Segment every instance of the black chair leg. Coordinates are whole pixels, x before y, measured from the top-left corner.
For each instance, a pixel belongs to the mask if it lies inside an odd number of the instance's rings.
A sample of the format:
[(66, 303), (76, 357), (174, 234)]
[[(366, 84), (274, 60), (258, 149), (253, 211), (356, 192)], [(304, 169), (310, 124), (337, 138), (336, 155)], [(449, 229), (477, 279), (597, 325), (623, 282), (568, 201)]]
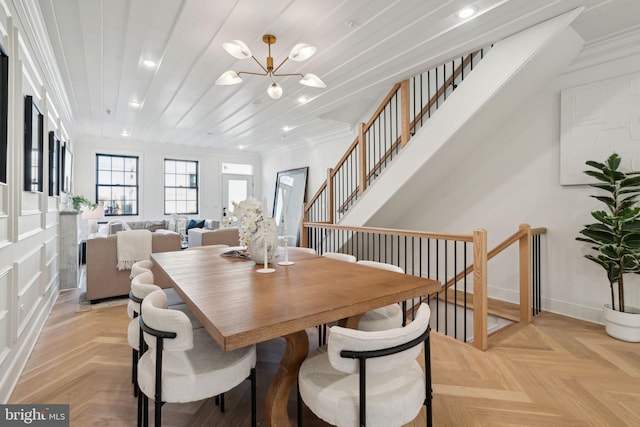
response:
[(143, 396), (142, 398), (143, 393), (141, 391), (138, 393), (137, 400), (137, 427), (142, 427), (143, 417)]
[(302, 416), (302, 409), (303, 411), (302, 402), (299, 386), (299, 381), (296, 381), (297, 395), (297, 415), (298, 427), (302, 427), (303, 423)]
[(426, 408), (426, 423), (427, 427), (432, 427), (432, 410), (433, 412), (432, 403), (432, 386), (431, 369), (430, 346), (430, 337), (429, 335), (425, 341), (424, 349), (425, 355), (425, 369), (426, 391), (426, 398), (425, 402)]
[(224, 413), (225, 411), (225, 406), (224, 393), (220, 394), (220, 409), (221, 413)]
[(133, 387), (134, 397), (138, 397), (139, 392), (138, 394), (137, 373), (138, 351), (134, 349), (132, 349), (132, 381)]
[(148, 406), (148, 398), (144, 393), (140, 393), (143, 395), (143, 418), (144, 422), (143, 423), (144, 427), (148, 427), (149, 423)]
[(251, 423), (252, 427), (257, 427), (257, 416), (256, 411), (257, 401), (256, 396), (257, 392), (256, 381), (256, 369), (252, 367), (250, 376), (251, 384)]
[(155, 402), (154, 400), (154, 410), (155, 408), (154, 415), (154, 423), (155, 427), (161, 427), (161, 412), (162, 402), (160, 402), (156, 400)]

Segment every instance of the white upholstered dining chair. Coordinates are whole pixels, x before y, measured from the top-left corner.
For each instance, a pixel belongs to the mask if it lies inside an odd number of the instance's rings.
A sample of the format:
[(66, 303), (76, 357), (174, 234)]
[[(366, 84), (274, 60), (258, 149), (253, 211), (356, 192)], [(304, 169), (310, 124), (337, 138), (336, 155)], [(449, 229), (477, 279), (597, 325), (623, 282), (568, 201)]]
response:
[[(387, 306), (382, 307), (366, 312), (359, 321), (358, 329), (365, 331), (377, 331), (400, 327), (406, 323), (406, 317), (404, 304), (392, 304)], [(374, 261), (361, 260), (356, 263), (370, 267), (382, 269), (399, 273), (404, 273), (403, 269), (397, 266), (390, 264)]]
[(256, 383), (255, 379), (256, 349), (254, 345), (227, 352), (223, 351), (204, 328), (193, 329), (188, 317), (180, 311), (167, 309), (167, 298), (164, 292), (157, 290), (148, 295), (143, 301), (139, 318), (145, 341), (149, 348), (141, 357), (138, 363), (138, 383), (141, 391), (138, 402), (145, 417), (145, 425), (148, 420), (148, 397), (154, 399), (155, 427), (161, 427), (161, 407), (164, 402), (182, 403), (196, 401), (220, 395), (235, 387), (248, 378), (251, 382), (251, 412), (252, 426), (256, 426)]
[[(336, 252), (324, 252), (321, 256), (328, 258), (342, 261), (352, 263), (356, 263), (357, 259), (355, 256), (348, 254)], [(321, 346), (326, 344), (327, 338), (327, 324), (323, 324), (318, 326), (318, 345)]]
[(333, 259), (354, 263), (358, 260), (355, 256), (348, 254), (336, 252), (323, 252), (322, 256)]
[(288, 250), (295, 252), (312, 254), (316, 254), (316, 253), (315, 249), (311, 248), (294, 246), (288, 246)]
[[(134, 396), (138, 396), (137, 375), (137, 365), (141, 352), (144, 352), (144, 344), (141, 336), (138, 316), (140, 311), (140, 307), (143, 300), (149, 293), (162, 289), (154, 283), (154, 277), (152, 272), (148, 269), (141, 268), (137, 271), (135, 276), (131, 281), (131, 288), (127, 308), (127, 312), (130, 319), (127, 331), (127, 336), (128, 342), (132, 350), (132, 365), (131, 374)], [(169, 308), (179, 310), (187, 314), (195, 328), (203, 327), (177, 294), (174, 289), (164, 289), (162, 290), (167, 296)]]
[[(301, 364), (298, 379), (300, 396), (312, 412), (324, 421), (337, 426), (351, 426), (386, 427), (400, 426), (416, 419), (422, 406), (426, 406), (426, 425), (431, 426), (432, 420), (429, 327), (430, 310), (428, 305), (422, 303), (414, 320), (404, 327), (378, 331), (362, 331), (333, 326), (331, 331), (326, 349), (320, 349)], [(424, 372), (417, 360), (424, 342)]]
[(150, 260), (142, 260), (134, 263), (131, 268), (129, 278), (132, 279), (139, 274), (143, 273), (144, 272), (151, 272), (151, 271), (153, 267), (153, 262)]

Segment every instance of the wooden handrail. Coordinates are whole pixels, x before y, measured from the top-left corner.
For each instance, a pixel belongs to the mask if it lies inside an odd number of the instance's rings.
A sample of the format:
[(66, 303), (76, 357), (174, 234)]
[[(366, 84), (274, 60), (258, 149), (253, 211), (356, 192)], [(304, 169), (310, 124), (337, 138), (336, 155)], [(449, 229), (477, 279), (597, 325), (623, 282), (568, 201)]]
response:
[(391, 89), (375, 111), (371, 117), (371, 119), (366, 123), (365, 127), (365, 131), (370, 128), (381, 113), (386, 107), (387, 103), (394, 97), (401, 86), (401, 83), (396, 83)]
[[(497, 255), (514, 243), (518, 241), (522, 236), (523, 232), (520, 230), (514, 233), (493, 249), (487, 253), (487, 260), (490, 260)], [(446, 282), (443, 287), (446, 289), (450, 288), (453, 284), (460, 280), (466, 275), (473, 271), (474, 264), (472, 263), (464, 270), (459, 273), (453, 278)]]
[(348, 230), (360, 232), (374, 233), (386, 235), (392, 235), (420, 238), (447, 240), (451, 240), (465, 242), (473, 242), (473, 234), (454, 234), (446, 233), (420, 232), (412, 230), (392, 229), (388, 228), (368, 227), (361, 227), (345, 226), (334, 224), (329, 224), (317, 222), (306, 222), (302, 224), (306, 228), (322, 228), (334, 230)]
[(454, 71), (454, 72), (443, 84), (430, 99), (426, 105), (422, 109), (419, 114), (418, 113), (412, 122), (411, 120), (410, 128), (414, 128), (417, 122), (423, 118), (424, 116), (444, 93), (447, 87), (452, 84), (455, 80), (462, 72), (462, 71), (469, 63), (479, 52), (479, 50), (468, 55), (458, 67)]
[(325, 189), (326, 189), (327, 183), (328, 182), (324, 181), (316, 193), (311, 199), (310, 201), (305, 204), (304, 211), (306, 213), (320, 196)]
[(333, 178), (351, 154), (357, 147), (359, 141), (357, 137), (348, 148), (337, 164), (333, 169), (331, 177)]
[[(521, 225), (520, 229), (507, 238), (490, 251), (487, 252), (487, 262), (518, 241), (524, 246), (520, 249), (530, 248), (530, 242), (522, 243), (522, 240), (527, 237), (527, 225)], [(453, 278), (449, 280), (443, 285), (443, 289), (448, 289), (464, 277), (474, 270), (474, 264), (472, 263), (464, 270), (460, 272)], [(529, 306), (531, 304), (521, 304), (521, 319), (530, 322), (531, 320)], [(529, 235), (539, 235), (546, 234), (547, 229), (543, 227), (538, 228), (529, 228)], [(521, 268), (521, 282), (529, 279), (531, 275), (530, 268)], [(520, 265), (527, 265), (530, 257), (523, 257), (521, 250), (521, 254)], [(524, 297), (530, 294), (528, 291), (521, 289), (521, 296)]]

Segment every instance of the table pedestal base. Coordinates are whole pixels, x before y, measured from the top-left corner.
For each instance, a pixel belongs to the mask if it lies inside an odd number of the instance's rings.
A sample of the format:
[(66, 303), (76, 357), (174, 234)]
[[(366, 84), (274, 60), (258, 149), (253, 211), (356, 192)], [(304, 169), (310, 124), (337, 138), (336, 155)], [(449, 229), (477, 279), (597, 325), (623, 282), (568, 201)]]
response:
[(303, 330), (284, 336), (286, 343), (286, 349), (275, 377), (268, 390), (265, 401), (265, 420), (268, 426), (274, 427), (291, 426), (287, 410), (287, 404), (291, 389), (297, 379), (298, 372), (301, 364), (306, 358), (308, 354), (309, 344), (307, 333)]

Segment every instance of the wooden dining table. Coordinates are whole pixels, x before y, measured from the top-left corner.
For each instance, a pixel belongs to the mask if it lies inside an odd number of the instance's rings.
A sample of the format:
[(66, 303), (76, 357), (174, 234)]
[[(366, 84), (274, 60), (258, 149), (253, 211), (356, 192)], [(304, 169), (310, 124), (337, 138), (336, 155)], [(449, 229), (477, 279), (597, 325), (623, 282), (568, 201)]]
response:
[(268, 390), (265, 401), (265, 421), (268, 426), (290, 426), (287, 403), (291, 389), (297, 378), (299, 368), (309, 351), (307, 328), (337, 321), (348, 327), (355, 327), (362, 314), (372, 309), (426, 295), (439, 290), (441, 285), (437, 281), (336, 260), (297, 250), (288, 250), (288, 258), (296, 264), (283, 266), (276, 264), (284, 259), (283, 249), (269, 266), (276, 270), (272, 273), (263, 274), (256, 272), (264, 266), (247, 259), (222, 256), (229, 248), (201, 247), (193, 250), (152, 254), (155, 274), (164, 274), (193, 313), (223, 350), (228, 351), (280, 337), (286, 339), (286, 349), (277, 372)]

